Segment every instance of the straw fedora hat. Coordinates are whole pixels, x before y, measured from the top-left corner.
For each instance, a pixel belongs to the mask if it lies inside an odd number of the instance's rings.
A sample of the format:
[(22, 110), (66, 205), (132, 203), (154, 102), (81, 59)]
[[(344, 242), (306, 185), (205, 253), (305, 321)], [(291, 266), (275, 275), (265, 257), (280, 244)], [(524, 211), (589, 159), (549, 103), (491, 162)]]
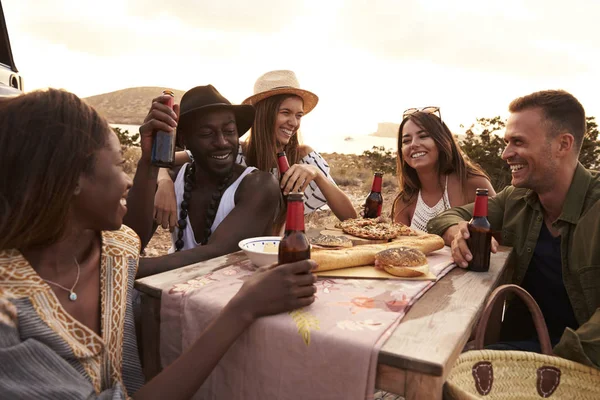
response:
[(236, 123), (239, 137), (249, 130), (254, 121), (255, 111), (253, 105), (234, 105), (217, 91), (218, 90), (211, 85), (195, 87), (187, 91), (182, 97), (180, 105), (180, 113), (179, 120), (181, 121), (187, 115), (192, 113), (205, 112), (217, 109), (227, 109), (233, 111), (236, 119)]
[(265, 73), (258, 78), (254, 86), (254, 94), (243, 101), (242, 104), (255, 105), (259, 102), (269, 97), (281, 94), (292, 94), (303, 98), (304, 114), (308, 114), (318, 104), (318, 96), (311, 92), (300, 88), (299, 82), (294, 72), (289, 70), (276, 70)]

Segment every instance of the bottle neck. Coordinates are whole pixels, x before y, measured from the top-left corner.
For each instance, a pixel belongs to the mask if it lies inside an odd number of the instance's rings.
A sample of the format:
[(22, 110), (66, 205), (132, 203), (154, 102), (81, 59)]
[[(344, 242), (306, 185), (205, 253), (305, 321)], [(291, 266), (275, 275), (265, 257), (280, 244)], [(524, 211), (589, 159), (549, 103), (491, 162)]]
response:
[(382, 177), (378, 176), (375, 176), (373, 182), (371, 191), (380, 193), (381, 192), (382, 182)]
[(169, 108), (173, 109), (174, 102), (174, 98), (173, 96), (169, 96), (169, 97), (164, 104), (168, 106)]
[(289, 201), (287, 205), (286, 224), (286, 233), (290, 231), (305, 231), (304, 210), (304, 203), (301, 201)]
[(488, 213), (488, 196), (486, 195), (477, 195), (475, 201), (473, 215), (473, 217), (487, 217)]
[(282, 155), (278, 157), (278, 167), (280, 174), (281, 175), (285, 174), (290, 167), (286, 156), (284, 155)]

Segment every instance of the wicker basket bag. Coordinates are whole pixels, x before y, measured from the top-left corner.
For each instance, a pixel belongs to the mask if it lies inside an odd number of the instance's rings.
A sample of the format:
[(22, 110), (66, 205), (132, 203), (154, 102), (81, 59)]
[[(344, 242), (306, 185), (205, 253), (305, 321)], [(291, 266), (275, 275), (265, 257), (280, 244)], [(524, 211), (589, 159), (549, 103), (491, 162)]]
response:
[[(547, 328), (538, 305), (528, 292), (515, 285), (504, 285), (497, 288), (490, 296), (476, 331), (475, 350), (461, 354), (457, 360), (447, 379), (444, 390), (445, 398), (461, 400), (466, 399), (536, 399), (545, 398), (574, 400), (585, 399), (600, 399), (600, 370), (558, 357), (553, 355)], [(520, 351), (506, 351), (482, 350), (486, 327), (495, 302), (499, 299), (503, 299), (508, 292), (514, 293), (524, 301), (531, 313), (541, 346), (542, 354)]]

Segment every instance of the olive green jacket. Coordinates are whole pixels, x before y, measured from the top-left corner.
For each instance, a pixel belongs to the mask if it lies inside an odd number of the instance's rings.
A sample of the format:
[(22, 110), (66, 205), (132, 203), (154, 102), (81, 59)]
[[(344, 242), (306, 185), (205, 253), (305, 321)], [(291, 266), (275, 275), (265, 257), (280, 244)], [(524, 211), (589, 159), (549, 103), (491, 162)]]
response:
[[(578, 163), (560, 217), (551, 225), (561, 233), (561, 252), (563, 281), (577, 319), (581, 326), (576, 333), (567, 328), (560, 342), (555, 349), (557, 353), (568, 348), (570, 354), (577, 349), (583, 350), (585, 354), (563, 356), (581, 361), (583, 356), (589, 361), (585, 364), (600, 366), (600, 173), (588, 170)], [(513, 269), (512, 283), (521, 284), (530, 262), (544, 220), (541, 206), (537, 194), (531, 190), (509, 186), (488, 201), (488, 218), (493, 230), (501, 232), (501, 245), (514, 247), (509, 260)], [(456, 207), (446, 211), (429, 221), (427, 228), (428, 232), (441, 235), (451, 226), (472, 218), (473, 203), (462, 207)], [(577, 343), (565, 344), (565, 340), (573, 340), (578, 337)], [(582, 329), (585, 335), (578, 335)]]

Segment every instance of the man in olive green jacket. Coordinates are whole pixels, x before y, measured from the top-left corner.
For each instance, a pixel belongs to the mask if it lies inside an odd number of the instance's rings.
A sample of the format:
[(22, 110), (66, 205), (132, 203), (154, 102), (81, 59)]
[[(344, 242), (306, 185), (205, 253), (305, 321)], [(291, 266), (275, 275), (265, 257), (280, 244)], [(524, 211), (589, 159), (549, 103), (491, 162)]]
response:
[[(575, 97), (565, 91), (541, 91), (516, 99), (509, 106), (510, 115), (508, 119), (504, 139), (507, 145), (501, 157), (510, 165), (513, 183), (488, 201), (488, 218), (493, 230), (502, 232), (501, 245), (514, 247), (510, 259), (514, 269), (512, 281), (529, 291), (542, 309), (557, 354), (591, 366), (600, 367), (600, 173), (586, 169), (577, 161), (586, 128), (584, 109)], [(473, 204), (451, 209), (429, 221), (428, 232), (440, 235), (452, 249), (453, 258), (459, 266), (466, 267), (472, 256), (465, 241), (469, 236), (466, 221), (472, 217)], [(524, 332), (519, 302), (512, 302), (507, 308), (502, 329), (507, 339), (504, 349), (533, 350), (531, 336), (518, 337), (519, 331)], [(496, 251), (497, 243), (493, 240), (492, 251)]]

